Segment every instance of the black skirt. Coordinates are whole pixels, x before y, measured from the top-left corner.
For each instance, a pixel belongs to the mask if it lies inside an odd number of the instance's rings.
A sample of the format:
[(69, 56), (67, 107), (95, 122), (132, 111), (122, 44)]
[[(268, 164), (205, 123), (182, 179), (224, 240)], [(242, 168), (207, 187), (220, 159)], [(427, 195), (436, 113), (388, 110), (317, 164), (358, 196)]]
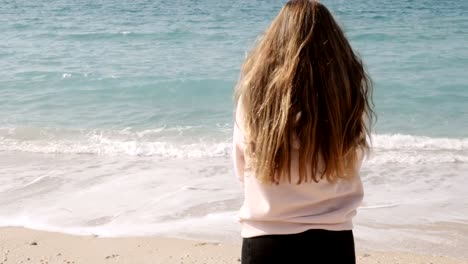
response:
[(333, 231), (314, 229), (297, 234), (279, 235), (270, 235), (247, 238), (243, 238), (242, 251), (242, 264), (284, 263), (287, 264), (305, 263), (312, 264), (356, 264), (355, 251), (353, 234), (351, 230), (341, 231)]

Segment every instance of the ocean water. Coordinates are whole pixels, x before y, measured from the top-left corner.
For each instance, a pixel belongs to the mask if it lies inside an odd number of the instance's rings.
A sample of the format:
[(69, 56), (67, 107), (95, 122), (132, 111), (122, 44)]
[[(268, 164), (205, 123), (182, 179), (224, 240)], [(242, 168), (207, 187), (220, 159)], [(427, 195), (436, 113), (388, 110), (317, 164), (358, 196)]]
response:
[[(79, 234), (94, 234), (102, 236), (159, 235), (223, 241), (239, 241), (239, 227), (235, 220), (236, 211), (242, 203), (242, 193), (231, 171), (232, 94), (244, 55), (286, 1), (237, 0), (137, 1), (76, 1), (66, 0), (38, 1), (6, 0), (0, 6), (0, 226), (17, 226)], [(367, 65), (375, 86), (374, 98), (378, 119), (374, 132), (374, 151), (364, 164), (362, 173), (367, 195), (355, 221), (358, 247), (412, 251), (468, 257), (464, 249), (468, 243), (468, 4), (466, 0), (443, 1), (428, 0), (364, 1), (328, 0), (324, 2), (342, 23), (348, 37)]]

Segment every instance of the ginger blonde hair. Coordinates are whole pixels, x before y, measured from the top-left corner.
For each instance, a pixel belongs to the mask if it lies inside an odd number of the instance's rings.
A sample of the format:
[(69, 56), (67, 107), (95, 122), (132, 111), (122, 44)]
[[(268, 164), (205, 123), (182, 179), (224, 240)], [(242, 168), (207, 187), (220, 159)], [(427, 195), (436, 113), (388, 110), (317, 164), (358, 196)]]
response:
[(242, 128), (246, 142), (246, 156), (250, 168), (260, 181), (277, 184), (283, 179), (291, 180), (291, 156), (294, 149), (294, 141), (298, 142), (299, 177), (297, 184), (312, 180), (316, 182), (324, 178), (330, 181), (351, 177), (360, 158), (359, 152), (369, 148), (370, 126), (373, 116), (372, 105), (372, 85), (361, 60), (354, 52), (344, 33), (327, 8), (317, 1), (303, 0), (291, 0), (282, 9), (251, 52), (245, 59), (237, 86), (235, 100), (243, 114)]

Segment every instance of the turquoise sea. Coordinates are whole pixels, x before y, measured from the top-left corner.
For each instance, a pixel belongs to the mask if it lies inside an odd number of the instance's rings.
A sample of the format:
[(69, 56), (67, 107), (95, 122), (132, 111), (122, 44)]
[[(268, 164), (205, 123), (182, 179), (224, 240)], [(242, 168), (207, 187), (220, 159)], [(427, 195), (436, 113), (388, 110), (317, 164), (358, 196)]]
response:
[[(285, 2), (260, 0), (164, 0), (144, 1), (2, 0), (0, 6), (0, 226), (20, 226), (78, 234), (95, 234), (103, 236), (160, 235), (237, 242), (239, 228), (234, 219), (243, 196), (232, 174), (230, 158), (234, 88), (244, 56)], [(374, 98), (378, 119), (374, 132), (374, 152), (363, 165), (362, 177), (367, 191), (365, 200), (356, 220), (357, 247), (393, 248), (397, 250), (424, 251), (468, 257), (460, 245), (468, 244), (468, 65), (468, 1), (462, 0), (362, 0), (358, 1), (326, 0), (326, 4), (343, 26), (355, 49), (365, 62), (375, 85)]]

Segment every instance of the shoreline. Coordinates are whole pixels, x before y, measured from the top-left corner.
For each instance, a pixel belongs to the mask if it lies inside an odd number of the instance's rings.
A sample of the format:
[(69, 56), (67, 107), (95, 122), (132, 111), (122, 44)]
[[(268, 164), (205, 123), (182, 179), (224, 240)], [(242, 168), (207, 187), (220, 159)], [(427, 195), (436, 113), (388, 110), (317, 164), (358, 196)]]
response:
[[(79, 236), (13, 227), (0, 227), (0, 264), (20, 263), (56, 264), (61, 263), (73, 264), (84, 263), (88, 264), (115, 263), (141, 264), (146, 263), (178, 264), (185, 263), (205, 263), (209, 264), (222, 263), (240, 263), (240, 245), (225, 243), (218, 243), (160, 237), (126, 237), (108, 238), (93, 236)], [(378, 263), (385, 264), (406, 263), (421, 264), (425, 263), (456, 264), (467, 264), (468, 260), (454, 258), (443, 256), (435, 256), (396, 252), (383, 252), (364, 250), (357, 250), (357, 264), (364, 264)]]

